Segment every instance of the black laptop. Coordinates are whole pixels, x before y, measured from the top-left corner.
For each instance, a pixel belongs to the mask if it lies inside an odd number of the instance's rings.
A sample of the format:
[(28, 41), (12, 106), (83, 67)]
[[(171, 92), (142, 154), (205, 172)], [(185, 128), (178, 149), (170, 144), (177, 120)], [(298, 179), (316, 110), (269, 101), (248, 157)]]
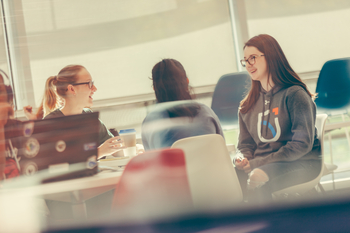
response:
[(30, 176), (38, 173), (43, 174), (43, 182), (47, 182), (75, 178), (92, 175), (97, 173), (97, 153), (99, 128), (100, 124), (98, 118), (99, 112), (90, 113), (31, 121), (14, 121), (5, 130), (8, 147), (11, 148), (9, 152), (16, 162), (21, 175)]

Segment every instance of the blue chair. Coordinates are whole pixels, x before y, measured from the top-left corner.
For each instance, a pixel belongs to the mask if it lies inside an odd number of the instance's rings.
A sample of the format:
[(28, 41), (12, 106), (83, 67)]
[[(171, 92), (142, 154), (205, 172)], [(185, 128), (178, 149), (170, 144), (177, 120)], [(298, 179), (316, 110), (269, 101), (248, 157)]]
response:
[(224, 130), (234, 129), (238, 128), (238, 110), (240, 102), (243, 98), (247, 90), (249, 90), (251, 83), (251, 78), (247, 72), (239, 72), (237, 73), (232, 73), (223, 75), (219, 80), (216, 86), (213, 94), (211, 107), (218, 117), (220, 121), (221, 125)]
[(342, 58), (328, 61), (324, 64), (322, 68), (317, 82), (316, 93), (318, 93), (318, 97), (316, 98), (315, 102), (319, 111), (325, 112), (329, 115), (336, 110), (344, 110), (347, 114), (347, 110), (350, 105), (350, 58)]
[[(331, 60), (326, 62), (323, 66), (319, 75), (316, 88), (316, 92), (318, 95), (315, 101), (319, 113), (323, 112), (330, 116), (341, 114), (342, 116), (343, 122), (332, 126), (332, 124), (327, 125), (325, 131), (328, 132), (335, 129), (349, 126), (350, 122), (345, 120), (344, 114), (348, 114), (348, 110), (350, 106), (350, 57), (346, 58), (343, 58)], [(337, 168), (337, 166), (333, 164), (333, 160), (331, 140), (331, 134), (328, 134), (328, 139), (330, 144), (330, 148), (331, 164), (325, 164), (325, 167), (323, 175), (332, 174), (333, 182), (333, 189), (335, 189), (334, 182), (334, 172)], [(346, 134), (347, 139), (350, 147), (350, 137), (347, 128), (345, 128)]]

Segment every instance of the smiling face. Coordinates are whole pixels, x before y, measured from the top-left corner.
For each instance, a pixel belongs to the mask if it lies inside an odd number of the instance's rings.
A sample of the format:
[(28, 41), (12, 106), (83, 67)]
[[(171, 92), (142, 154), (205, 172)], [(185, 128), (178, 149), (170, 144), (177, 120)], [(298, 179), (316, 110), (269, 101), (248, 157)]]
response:
[(246, 46), (244, 49), (244, 59), (247, 60), (248, 58), (255, 57), (255, 63), (251, 66), (247, 61), (246, 64), (246, 69), (253, 80), (258, 81), (265, 83), (267, 83), (268, 77), (268, 73), (266, 60), (264, 56), (260, 56), (260, 55), (264, 55), (263, 53), (259, 51), (256, 47), (250, 46)]
[[(93, 95), (97, 89), (95, 85), (92, 86), (91, 89), (90, 89), (88, 84), (81, 84), (83, 85), (78, 85), (74, 86), (74, 87), (76, 91), (76, 98), (78, 99), (80, 104), (84, 107), (91, 107), (93, 103)], [(83, 83), (92, 81), (92, 78), (89, 72), (85, 69), (81, 69), (81, 70), (76, 76), (76, 83)]]

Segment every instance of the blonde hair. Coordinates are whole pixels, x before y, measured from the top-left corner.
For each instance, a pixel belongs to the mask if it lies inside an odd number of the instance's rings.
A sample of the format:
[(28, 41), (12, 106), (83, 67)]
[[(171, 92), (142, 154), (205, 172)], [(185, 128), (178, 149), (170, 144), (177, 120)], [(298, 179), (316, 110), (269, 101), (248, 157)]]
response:
[(64, 106), (64, 99), (66, 95), (68, 85), (76, 83), (76, 77), (79, 72), (86, 67), (79, 65), (69, 65), (60, 70), (57, 76), (50, 76), (47, 80), (45, 84), (44, 96), (41, 104), (36, 115), (37, 115), (37, 118), (43, 118), (51, 112), (60, 107)]

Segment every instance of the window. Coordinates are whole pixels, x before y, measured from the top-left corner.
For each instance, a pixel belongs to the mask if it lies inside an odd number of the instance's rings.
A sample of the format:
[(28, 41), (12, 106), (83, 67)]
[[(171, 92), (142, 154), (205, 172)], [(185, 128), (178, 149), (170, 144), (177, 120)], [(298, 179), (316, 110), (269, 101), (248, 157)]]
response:
[[(45, 81), (49, 76), (56, 75), (60, 69), (69, 64), (80, 64), (85, 66), (93, 77), (98, 90), (95, 95), (95, 100), (107, 99), (153, 93), (150, 80), (152, 67), (163, 58), (173, 58), (178, 60), (184, 65), (192, 86), (197, 87), (208, 85), (214, 85), (223, 74), (237, 71), (228, 5), (227, 0), (208, 0), (204, 1), (186, 0), (99, 0), (28, 0), (22, 1), (16, 0), (7, 7), (12, 28), (13, 53), (11, 58), (17, 62), (17, 70), (24, 69), (16, 73), (17, 84), (21, 92), (31, 92), (37, 106), (40, 102), (43, 94)], [(20, 108), (28, 102), (28, 96), (22, 94)], [(20, 85), (22, 81), (27, 81), (27, 85)]]
[(276, 38), (280, 44), (293, 68), (298, 72), (319, 71), (325, 62), (332, 59), (344, 57), (348, 57), (350, 53), (350, 46), (348, 46), (350, 39), (350, 30), (347, 30), (350, 19), (350, 2), (346, 0), (333, 0), (335, 1), (321, 0), (298, 1), (292, 0), (245, 0), (246, 5), (249, 34), (250, 37), (260, 34), (268, 34)]

